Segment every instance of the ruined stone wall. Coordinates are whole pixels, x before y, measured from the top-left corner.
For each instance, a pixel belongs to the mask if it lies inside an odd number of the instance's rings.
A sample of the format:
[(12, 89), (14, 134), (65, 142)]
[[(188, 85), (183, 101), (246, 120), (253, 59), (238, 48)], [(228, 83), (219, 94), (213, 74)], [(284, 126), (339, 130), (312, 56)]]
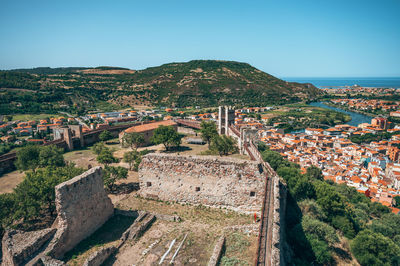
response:
[(3, 236), (2, 245), (2, 249), (3, 253), (1, 265), (6, 266), (23, 265), (37, 253), (42, 247), (55, 233), (56, 229), (49, 228), (42, 230), (36, 231), (26, 232), (15, 230), (7, 230)]
[(95, 167), (82, 174), (56, 186), (56, 206), (58, 215), (55, 224), (57, 231), (55, 236), (48, 248), (47, 252), (51, 257), (58, 258), (62, 258), (65, 253), (71, 249), (82, 240), (90, 235), (107, 221), (114, 211), (113, 206), (105, 191), (103, 186), (102, 171), (101, 167)]
[(260, 174), (260, 166), (257, 162), (222, 157), (208, 156), (181, 156), (161, 154), (147, 154), (143, 159), (139, 167), (140, 195), (144, 197), (184, 203), (199, 204), (208, 206), (225, 208), (244, 213), (260, 213), (263, 199), (263, 190), (265, 186), (265, 175)]

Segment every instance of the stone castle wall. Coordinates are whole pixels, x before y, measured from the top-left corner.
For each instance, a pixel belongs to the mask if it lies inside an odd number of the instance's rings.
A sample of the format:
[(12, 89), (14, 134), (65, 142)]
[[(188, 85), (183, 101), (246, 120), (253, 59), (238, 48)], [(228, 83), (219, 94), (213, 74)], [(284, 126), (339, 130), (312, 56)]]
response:
[(89, 236), (104, 224), (113, 214), (114, 210), (113, 205), (106, 193), (103, 186), (102, 171), (101, 167), (95, 167), (82, 174), (56, 186), (56, 206), (58, 215), (55, 224), (57, 231), (53, 240), (50, 244), (47, 251), (53, 258), (62, 258), (65, 253), (71, 249), (82, 240)]
[(183, 203), (198, 204), (214, 207), (225, 208), (244, 213), (256, 213), (260, 214), (263, 197), (263, 191), (265, 184), (265, 175), (261, 174), (260, 169), (262, 169), (258, 163), (252, 161), (212, 156), (181, 156), (161, 154), (147, 154), (143, 159), (139, 167), (140, 195), (147, 198), (152, 198)]

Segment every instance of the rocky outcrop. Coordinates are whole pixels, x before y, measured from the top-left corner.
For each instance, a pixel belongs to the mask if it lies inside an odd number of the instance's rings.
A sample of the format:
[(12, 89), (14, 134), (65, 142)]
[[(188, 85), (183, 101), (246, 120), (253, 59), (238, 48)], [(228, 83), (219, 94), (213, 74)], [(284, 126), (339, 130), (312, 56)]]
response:
[(111, 201), (108, 197), (103, 186), (102, 171), (101, 167), (95, 167), (82, 174), (56, 186), (56, 206), (58, 215), (56, 221), (57, 233), (46, 251), (52, 258), (62, 258), (65, 253), (71, 249), (82, 240), (88, 237), (105, 223), (113, 214), (114, 209)]
[(260, 172), (259, 164), (251, 161), (211, 156), (181, 156), (161, 154), (147, 154), (143, 159), (139, 167), (140, 195), (146, 198), (159, 199), (167, 201), (173, 201), (198, 205), (202, 205), (219, 208), (225, 208), (244, 213), (260, 213), (261, 206), (263, 201), (263, 190), (265, 182), (265, 178)]
[(26, 232), (15, 230), (7, 230), (3, 236), (2, 245), (2, 250), (3, 254), (2, 265), (6, 266), (19, 265), (25, 264), (28, 261), (34, 256), (42, 249), (44, 245), (55, 233), (56, 229), (48, 228), (50, 229), (46, 229), (37, 231)]

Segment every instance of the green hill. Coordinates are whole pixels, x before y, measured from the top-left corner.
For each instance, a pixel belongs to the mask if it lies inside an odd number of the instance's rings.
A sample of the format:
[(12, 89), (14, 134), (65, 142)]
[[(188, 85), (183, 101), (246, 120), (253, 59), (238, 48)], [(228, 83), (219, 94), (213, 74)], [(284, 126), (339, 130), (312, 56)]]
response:
[(138, 105), (183, 107), (190, 106), (214, 106), (224, 104), (240, 106), (257, 106), (311, 100), (321, 94), (320, 90), (310, 84), (303, 84), (287, 82), (261, 71), (248, 64), (230, 61), (200, 60), (196, 60), (184, 63), (171, 63), (136, 71), (124, 68), (112, 67), (87, 68), (83, 67), (59, 68), (45, 68), (23, 69), (8, 71), (0, 71), (0, 85), (1, 91), (0, 114), (27, 112), (51, 112), (63, 110), (72, 112), (95, 109), (98, 105), (118, 108)]

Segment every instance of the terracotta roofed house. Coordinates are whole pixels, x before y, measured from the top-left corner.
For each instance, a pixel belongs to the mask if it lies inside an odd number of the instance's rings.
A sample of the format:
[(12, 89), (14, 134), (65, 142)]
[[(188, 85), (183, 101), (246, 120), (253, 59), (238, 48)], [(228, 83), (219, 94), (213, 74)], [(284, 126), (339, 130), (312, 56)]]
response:
[(145, 141), (144, 145), (149, 145), (150, 143), (151, 138), (154, 134), (154, 130), (158, 128), (160, 126), (172, 126), (176, 131), (178, 126), (173, 120), (165, 120), (163, 121), (159, 121), (151, 123), (133, 126), (123, 131), (119, 134), (119, 139), (121, 144), (122, 143), (122, 139), (125, 133), (131, 133), (135, 132), (138, 133), (143, 134)]

